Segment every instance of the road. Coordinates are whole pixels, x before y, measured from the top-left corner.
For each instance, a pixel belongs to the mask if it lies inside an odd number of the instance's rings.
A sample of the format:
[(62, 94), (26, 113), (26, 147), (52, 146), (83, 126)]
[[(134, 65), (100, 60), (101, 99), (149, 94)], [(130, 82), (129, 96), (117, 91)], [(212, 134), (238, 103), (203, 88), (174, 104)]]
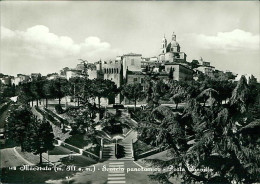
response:
[(26, 165), (30, 165), (32, 163), (30, 163), (20, 156), (14, 149), (15, 148), (5, 148), (7, 149), (2, 149), (0, 150), (1, 160), (1, 168), (9, 167), (14, 166), (20, 166), (26, 164)]
[[(73, 177), (62, 180), (50, 180), (45, 182), (48, 183), (63, 183), (66, 181), (69, 183), (73, 181), (73, 183), (78, 184), (114, 184), (118, 183), (133, 184), (157, 184), (157, 182), (153, 181), (151, 181), (148, 176), (148, 175), (153, 173), (152, 172), (144, 171), (133, 171), (141, 168), (137, 162), (131, 161), (118, 160), (118, 161), (113, 160), (109, 160), (102, 163), (99, 163), (94, 165), (90, 167), (92, 171), (89, 170), (80, 172), (76, 173)], [(93, 170), (93, 166), (95, 166), (95, 171)], [(82, 168), (84, 169), (86, 170), (86, 168)]]

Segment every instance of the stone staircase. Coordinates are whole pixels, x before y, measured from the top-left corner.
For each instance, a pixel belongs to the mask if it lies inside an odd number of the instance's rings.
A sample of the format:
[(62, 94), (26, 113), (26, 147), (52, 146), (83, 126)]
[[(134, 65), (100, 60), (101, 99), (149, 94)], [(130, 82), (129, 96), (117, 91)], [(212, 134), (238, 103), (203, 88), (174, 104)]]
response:
[(134, 160), (134, 158), (132, 156), (133, 152), (132, 148), (132, 144), (130, 143), (120, 143), (118, 144), (124, 147), (124, 150), (125, 154), (123, 158), (120, 158), (120, 160)]
[(115, 154), (115, 144), (112, 144), (108, 145), (104, 145), (102, 155), (102, 160), (111, 160), (116, 159)]
[(124, 155), (124, 156), (120, 158), (116, 158), (115, 153), (115, 144), (105, 145), (104, 146), (102, 154), (102, 159), (103, 161), (108, 160), (118, 160), (122, 161), (127, 160), (134, 160), (134, 158), (132, 156), (132, 145), (127, 143), (119, 143), (119, 145), (123, 147)]

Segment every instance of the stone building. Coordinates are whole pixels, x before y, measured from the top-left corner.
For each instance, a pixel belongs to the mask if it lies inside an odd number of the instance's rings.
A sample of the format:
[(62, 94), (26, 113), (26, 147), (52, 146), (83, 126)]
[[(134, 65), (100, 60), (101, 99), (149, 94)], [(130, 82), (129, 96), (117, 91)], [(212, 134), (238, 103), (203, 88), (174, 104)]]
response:
[(30, 76), (22, 74), (17, 74), (17, 77), (15, 77), (11, 79), (11, 83), (15, 85), (19, 85), (21, 83), (29, 82), (30, 80)]
[(132, 71), (141, 72), (141, 62), (142, 58), (141, 60), (142, 55), (141, 54), (129, 53), (130, 54), (126, 54), (122, 56), (123, 72), (123, 77), (126, 78), (126, 71), (129, 70), (127, 71)]
[(116, 60), (114, 61), (109, 61), (107, 62), (105, 61), (102, 66), (103, 78), (109, 80), (113, 81), (118, 86), (116, 87), (120, 87), (123, 82), (123, 66), (121, 61)]
[(11, 85), (11, 77), (9, 76), (4, 76), (0, 78), (1, 83), (7, 85)]
[(192, 80), (193, 78), (193, 70), (183, 65), (175, 63), (165, 63), (165, 72), (168, 73), (169, 73), (172, 67), (173, 71), (173, 80), (181, 81), (185, 81)]
[(205, 75), (212, 76), (214, 71), (215, 71), (215, 67), (211, 66), (198, 66), (200, 67), (196, 68), (196, 70), (201, 72), (205, 74)]
[(83, 73), (79, 70), (73, 69), (69, 69), (68, 71), (67, 69), (65, 75), (67, 80), (71, 79), (69, 78), (78, 77), (82, 77), (81, 73), (82, 74)]
[(31, 80), (35, 80), (40, 77), (41, 77), (41, 73), (31, 73)]

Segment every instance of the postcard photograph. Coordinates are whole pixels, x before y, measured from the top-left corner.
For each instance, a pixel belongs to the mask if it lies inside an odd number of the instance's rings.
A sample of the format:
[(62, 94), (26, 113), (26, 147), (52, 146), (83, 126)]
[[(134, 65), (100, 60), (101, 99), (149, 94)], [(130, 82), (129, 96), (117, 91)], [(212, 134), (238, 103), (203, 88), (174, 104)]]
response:
[(260, 82), (259, 21), (260, 6), (259, 1), (70, 1), (7, 1), (0, 1), (1, 29), (0, 60), (0, 183), (7, 184), (29, 183), (34, 184), (216, 184), (260, 184)]

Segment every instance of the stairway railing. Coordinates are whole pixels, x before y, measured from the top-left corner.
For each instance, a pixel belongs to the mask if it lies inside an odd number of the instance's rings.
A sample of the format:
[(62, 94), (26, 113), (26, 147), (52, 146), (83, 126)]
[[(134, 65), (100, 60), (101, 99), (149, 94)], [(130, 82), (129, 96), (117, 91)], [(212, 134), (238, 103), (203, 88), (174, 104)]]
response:
[(103, 142), (103, 138), (101, 138), (101, 142), (100, 151), (100, 156), (99, 154), (100, 160), (102, 159), (104, 146)]

